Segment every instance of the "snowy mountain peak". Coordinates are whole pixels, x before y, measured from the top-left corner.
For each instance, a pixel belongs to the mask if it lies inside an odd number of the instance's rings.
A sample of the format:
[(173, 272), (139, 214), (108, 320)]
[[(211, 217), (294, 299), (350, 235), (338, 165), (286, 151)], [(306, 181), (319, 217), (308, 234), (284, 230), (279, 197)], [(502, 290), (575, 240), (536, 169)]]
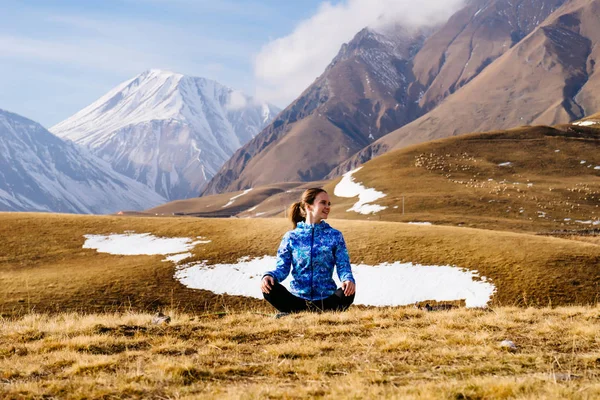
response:
[(71, 143), (65, 142), (53, 135), (36, 122), (0, 109), (0, 199), (0, 211), (44, 211), (78, 213), (111, 213), (121, 210), (142, 210), (162, 203), (166, 200), (145, 186), (114, 171), (109, 165), (88, 152)]
[(85, 146), (106, 161), (110, 162), (116, 170), (147, 185), (170, 200), (198, 195), (206, 180), (211, 178), (221, 166), (235, 151), (261, 131), (279, 111), (276, 107), (258, 101), (251, 97), (209, 79), (189, 76), (158, 69), (150, 69), (117, 86), (99, 99), (70, 118), (49, 129), (58, 136)]
[(176, 77), (181, 78), (185, 75), (171, 71), (159, 69), (150, 69), (146, 71), (145, 71), (138, 76), (141, 77), (145, 77), (149, 76), (154, 77), (161, 77), (159, 76), (168, 77)]

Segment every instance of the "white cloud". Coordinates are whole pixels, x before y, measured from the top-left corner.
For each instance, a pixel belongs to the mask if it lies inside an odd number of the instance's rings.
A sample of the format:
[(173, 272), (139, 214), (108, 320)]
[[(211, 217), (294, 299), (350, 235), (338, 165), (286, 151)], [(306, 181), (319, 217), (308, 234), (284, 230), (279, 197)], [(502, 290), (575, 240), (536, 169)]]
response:
[(241, 92), (237, 91), (233, 91), (230, 96), (226, 105), (227, 110), (237, 110), (246, 107), (247, 103), (247, 101), (245, 97)]
[(444, 21), (463, 4), (465, 0), (421, 0), (418, 4), (413, 0), (348, 0), (335, 5), (325, 1), (315, 15), (299, 24), (290, 35), (271, 41), (261, 49), (255, 60), (255, 74), (257, 81), (257, 97), (261, 98), (279, 105), (286, 105), (294, 99), (320, 75), (335, 56), (343, 43), (348, 42), (358, 32), (365, 27), (379, 28), (393, 22), (412, 26), (433, 25)]

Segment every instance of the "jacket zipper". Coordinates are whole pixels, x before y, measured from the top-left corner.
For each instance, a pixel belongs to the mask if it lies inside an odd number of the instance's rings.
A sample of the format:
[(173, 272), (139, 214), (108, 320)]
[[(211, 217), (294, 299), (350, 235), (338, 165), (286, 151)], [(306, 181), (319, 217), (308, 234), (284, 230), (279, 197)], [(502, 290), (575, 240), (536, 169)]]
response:
[(315, 228), (313, 225), (312, 229), (312, 233), (310, 253), (311, 276), (311, 297), (310, 295), (311, 301), (312, 301), (314, 297), (313, 296), (314, 289), (313, 288), (313, 277), (314, 275), (313, 258), (314, 234)]

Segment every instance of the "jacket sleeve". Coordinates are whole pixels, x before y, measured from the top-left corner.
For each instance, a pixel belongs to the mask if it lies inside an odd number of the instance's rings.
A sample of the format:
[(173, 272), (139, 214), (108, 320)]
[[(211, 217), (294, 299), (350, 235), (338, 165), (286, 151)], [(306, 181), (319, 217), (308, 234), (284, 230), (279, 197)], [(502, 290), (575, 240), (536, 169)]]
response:
[(275, 269), (264, 273), (262, 277), (269, 275), (273, 277), (278, 282), (282, 282), (286, 279), (290, 272), (291, 268), (292, 258), (292, 254), (290, 242), (290, 234), (288, 231), (284, 236), (279, 247), (277, 252), (276, 265)]
[(342, 234), (340, 232), (339, 238), (335, 247), (334, 253), (335, 257), (336, 268), (338, 276), (341, 282), (348, 281), (355, 283), (354, 277), (353, 277), (348, 253), (346, 245)]

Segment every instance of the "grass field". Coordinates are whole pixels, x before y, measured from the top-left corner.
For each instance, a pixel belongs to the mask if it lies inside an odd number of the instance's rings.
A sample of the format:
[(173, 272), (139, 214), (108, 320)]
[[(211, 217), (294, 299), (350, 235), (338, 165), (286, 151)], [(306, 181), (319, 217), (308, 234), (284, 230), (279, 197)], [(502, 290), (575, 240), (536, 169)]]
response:
[[(600, 397), (600, 334), (598, 328), (600, 309), (596, 307), (540, 308), (508, 308), (484, 310), (460, 310), (428, 312), (410, 308), (354, 309), (342, 314), (302, 314), (276, 319), (250, 311), (223, 316), (172, 313), (173, 321), (167, 326), (152, 325), (150, 314), (127, 313), (94, 315), (60, 314), (52, 316), (32, 314), (21, 318), (0, 320), (0, 398), (113, 399), (122, 398), (190, 399), (194, 398), (285, 399), (310, 398), (539, 399), (594, 399)], [(517, 347), (511, 351), (499, 346), (503, 340), (512, 340)]]
[[(358, 199), (334, 196), (337, 180), (305, 184), (288, 183), (241, 192), (175, 202), (136, 215), (98, 216), (0, 212), (0, 398), (315, 398), (432, 398), (463, 399), (518, 398), (522, 399), (559, 398), (592, 399), (600, 397), (600, 308), (600, 242), (596, 230), (600, 215), (600, 168), (598, 130), (582, 127), (535, 127), (446, 139), (390, 153), (369, 162), (355, 174), (356, 181), (387, 194), (376, 203), (388, 207), (375, 216), (346, 212)], [(331, 226), (343, 231), (353, 263), (376, 264), (399, 261), (431, 265), (450, 265), (480, 273), (497, 287), (488, 308), (429, 312), (410, 307), (379, 308), (355, 306), (345, 314), (299, 315), (273, 320), (273, 308), (256, 299), (187, 288), (174, 278), (177, 267), (162, 255), (117, 256), (82, 248), (87, 234), (151, 233), (160, 237), (204, 238), (210, 241), (196, 246), (187, 262), (234, 263), (240, 258), (274, 255), (282, 235), (291, 227), (284, 218), (194, 218), (169, 216), (177, 212), (198, 216), (278, 217), (306, 186), (325, 186), (333, 199)], [(152, 325), (150, 312), (167, 311), (174, 319), (166, 326)], [(512, 351), (499, 346), (507, 338), (518, 346)], [(405, 224), (412, 221), (431, 222), (432, 226)], [(378, 290), (358, 283), (357, 290)]]
[[(274, 255), (282, 236), (290, 227), (289, 222), (281, 218), (247, 219), (153, 218), (15, 213), (2, 213), (0, 220), (0, 313), (5, 316), (34, 312), (81, 311), (85, 312), (144, 311), (172, 308), (184, 312), (196, 312), (267, 308), (262, 301), (239, 296), (218, 295), (208, 291), (188, 289), (174, 279), (175, 265), (163, 261), (164, 256), (131, 256), (113, 255), (82, 248), (86, 234), (106, 234), (133, 231), (167, 237), (204, 237), (212, 242), (195, 246), (190, 261), (207, 260), (208, 264), (231, 263), (245, 256), (255, 257)], [(476, 271), (491, 280), (497, 289), (492, 299), (493, 305), (582, 305), (597, 304), (600, 283), (600, 247), (597, 243), (526, 234), (444, 226), (420, 226), (388, 222), (330, 220), (331, 225), (344, 232), (352, 262), (371, 265), (397, 261), (419, 263), (425, 265), (452, 265)]]

